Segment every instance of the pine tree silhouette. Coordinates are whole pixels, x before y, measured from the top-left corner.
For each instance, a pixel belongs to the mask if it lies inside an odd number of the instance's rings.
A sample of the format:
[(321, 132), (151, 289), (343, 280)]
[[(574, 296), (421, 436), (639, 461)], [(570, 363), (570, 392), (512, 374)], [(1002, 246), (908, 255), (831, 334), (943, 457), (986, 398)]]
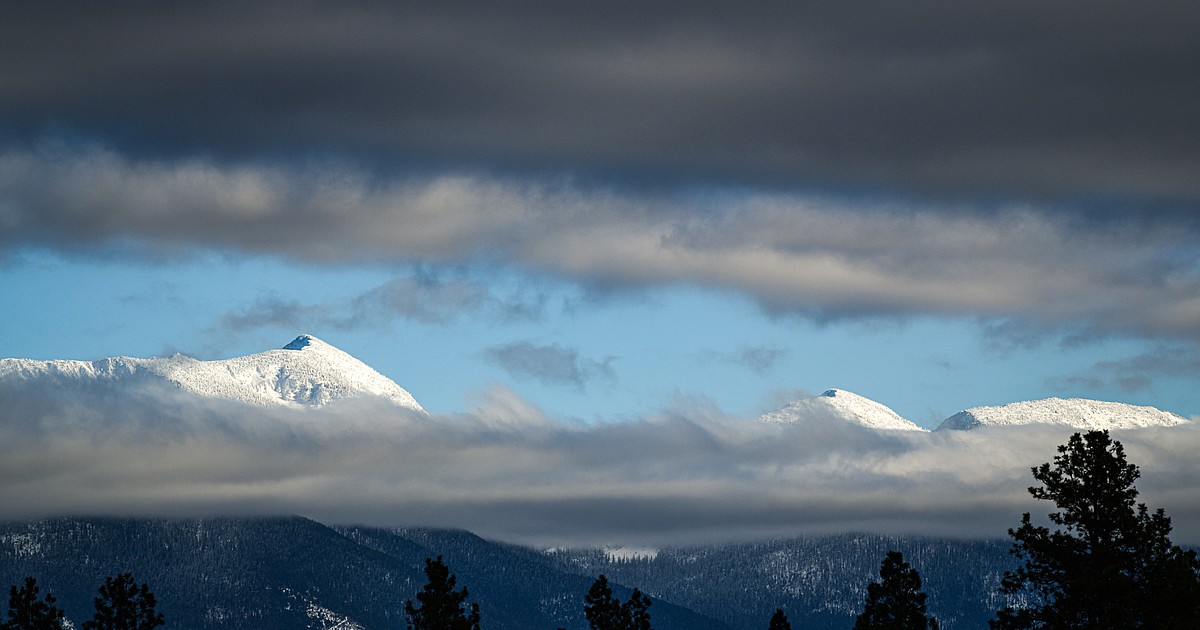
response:
[(653, 630), (651, 623), (651, 618), (648, 610), (653, 602), (635, 587), (630, 597), (621, 607), (623, 627), (629, 630)]
[(435, 559), (426, 559), (425, 573), (429, 581), (416, 596), (421, 605), (415, 606), (411, 599), (406, 601), (405, 606), (409, 630), (480, 630), (480, 612), (478, 604), (472, 603), (468, 614), (464, 608), (464, 604), (469, 595), (467, 587), (456, 592), (456, 577), (450, 573), (440, 555)]
[(652, 630), (651, 617), (648, 610), (652, 604), (651, 599), (635, 588), (628, 601), (622, 604), (612, 593), (605, 575), (600, 575), (593, 584), (585, 597), (585, 606), (584, 611), (590, 630)]
[(108, 577), (99, 589), (100, 597), (94, 599), (95, 612), (92, 619), (83, 623), (82, 630), (149, 630), (165, 624), (164, 616), (156, 611), (156, 598), (144, 582), (139, 588), (131, 573), (123, 573), (113, 577)]
[(1000, 590), (1006, 594), (1023, 594), (1033, 602), (1025, 608), (1008, 607), (999, 611), (989, 626), (998, 630), (1033, 628), (1195, 628), (1200, 615), (1200, 564), (1194, 551), (1184, 551), (1170, 542), (1171, 521), (1161, 509), (1151, 513), (1144, 504), (1135, 504), (1138, 467), (1127, 462), (1121, 442), (1112, 440), (1107, 430), (1073, 434), (1066, 445), (1059, 446), (1053, 465), (1046, 463), (1032, 469), (1033, 477), (1043, 485), (1028, 490), (1036, 499), (1052, 501), (1060, 510), (1048, 515), (1056, 530), (1032, 524), (1029, 512), (1024, 514), (1019, 528), (1008, 530), (1014, 542), (1011, 552), (1025, 563), (1003, 577)]
[(769, 626), (769, 630), (791, 630), (791, 625), (786, 615), (782, 609), (777, 608), (770, 620)]
[(926, 596), (921, 590), (921, 580), (917, 571), (904, 561), (901, 552), (889, 551), (881, 565), (879, 582), (873, 582), (869, 585), (864, 611), (856, 617), (854, 630), (938, 630), (938, 622), (926, 614)]
[(43, 599), (39, 598), (39, 587), (34, 577), (26, 577), (23, 586), (19, 588), (15, 585), (10, 587), (8, 609), (8, 621), (0, 625), (0, 630), (61, 630), (64, 611), (56, 606), (56, 599), (48, 592)]
[(613, 595), (605, 575), (600, 575), (590, 588), (585, 598), (585, 604), (584, 613), (591, 630), (623, 630), (621, 615), (621, 604)]

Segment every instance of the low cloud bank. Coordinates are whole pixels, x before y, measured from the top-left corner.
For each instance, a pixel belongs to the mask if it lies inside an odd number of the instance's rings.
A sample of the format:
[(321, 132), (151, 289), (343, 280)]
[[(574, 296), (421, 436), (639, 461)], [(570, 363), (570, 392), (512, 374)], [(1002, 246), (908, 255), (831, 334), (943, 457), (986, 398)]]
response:
[[(1050, 459), (1069, 431), (1046, 427), (926, 434), (878, 433), (819, 417), (791, 426), (730, 417), (702, 401), (626, 422), (585, 425), (550, 420), (509, 390), (498, 387), (484, 395), (472, 413), (440, 417), (413, 416), (376, 400), (348, 400), (317, 409), (263, 408), (199, 398), (151, 385), (119, 397), (99, 386), (68, 392), (2, 386), (5, 409), (0, 412), (0, 518), (17, 519), (69, 514), (184, 515), (298, 513), (331, 523), (459, 527), (502, 540), (539, 545), (642, 544), (723, 541), (850, 530), (998, 538), (1027, 510), (1040, 515), (1051, 509), (1028, 498), (1029, 467)], [(1200, 430), (1193, 425), (1119, 433), (1131, 460), (1142, 467), (1142, 501), (1167, 509), (1175, 521), (1177, 542), (1200, 542), (1200, 501), (1193, 489), (1200, 472)]]

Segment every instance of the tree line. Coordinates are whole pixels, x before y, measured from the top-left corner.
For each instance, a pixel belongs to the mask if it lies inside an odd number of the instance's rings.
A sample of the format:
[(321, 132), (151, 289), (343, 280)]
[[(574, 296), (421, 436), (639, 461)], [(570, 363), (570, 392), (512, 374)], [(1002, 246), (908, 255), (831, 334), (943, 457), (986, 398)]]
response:
[[(1136, 503), (1139, 468), (1126, 460), (1123, 445), (1104, 430), (1073, 434), (1052, 461), (1030, 469), (1039, 485), (1027, 488), (1033, 498), (1052, 502), (1058, 510), (1047, 515), (1054, 528), (1034, 524), (1029, 512), (1023, 514), (1019, 527), (1007, 530), (1014, 543), (1010, 552), (1021, 564), (1003, 575), (999, 590), (1004, 595), (1021, 596), (1025, 605), (1003, 607), (989, 622), (990, 630), (1094, 630), (1137, 629), (1174, 630), (1195, 629), (1200, 618), (1200, 560), (1195, 552), (1170, 543), (1171, 521), (1161, 508), (1152, 512), (1145, 504)], [(857, 615), (852, 630), (938, 630), (940, 624), (928, 611), (918, 571), (907, 563), (900, 552), (890, 550), (882, 561), (879, 580), (869, 583), (862, 613)], [(468, 589), (455, 590), (455, 579), (440, 557), (426, 560), (427, 585), (417, 596), (420, 606), (407, 601), (408, 630), (480, 630), (479, 605), (466, 606)], [(600, 574), (584, 598), (584, 615), (591, 630), (652, 630), (649, 598), (636, 589), (625, 603), (614, 597), (605, 576)], [(778, 608), (767, 622), (769, 630), (793, 630), (785, 612)]]

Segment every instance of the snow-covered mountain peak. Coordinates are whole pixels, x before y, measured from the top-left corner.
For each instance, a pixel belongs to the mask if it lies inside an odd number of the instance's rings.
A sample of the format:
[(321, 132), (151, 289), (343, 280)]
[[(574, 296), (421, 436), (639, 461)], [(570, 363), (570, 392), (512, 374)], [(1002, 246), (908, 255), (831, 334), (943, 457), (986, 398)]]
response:
[(1059, 425), (1084, 430), (1126, 429), (1177, 425), (1189, 422), (1184, 417), (1152, 407), (1077, 398), (1049, 398), (1040, 400), (1016, 402), (1004, 405), (975, 407), (957, 413), (943, 421), (936, 430), (968, 430), (983, 426), (1013, 426), (1033, 424)]
[(39, 361), (20, 359), (0, 359), (0, 378), (23, 379), (64, 386), (80, 382), (119, 384), (134, 378), (165, 381), (185, 391), (205, 396), (262, 405), (293, 404), (319, 406), (339, 399), (366, 396), (384, 397), (399, 406), (423, 412), (422, 408), (409, 393), (394, 382), (344, 351), (307, 334), (300, 336), (281, 349), (222, 360), (202, 361), (178, 354), (172, 357), (143, 359), (120, 357), (90, 362), (65, 360)]
[(870, 399), (848, 391), (839, 389), (828, 389), (819, 396), (795, 401), (780, 409), (763, 415), (760, 419), (764, 421), (786, 423), (800, 422), (812, 419), (833, 417), (850, 423), (875, 429), (890, 430), (923, 431), (927, 430), (900, 416), (888, 407)]

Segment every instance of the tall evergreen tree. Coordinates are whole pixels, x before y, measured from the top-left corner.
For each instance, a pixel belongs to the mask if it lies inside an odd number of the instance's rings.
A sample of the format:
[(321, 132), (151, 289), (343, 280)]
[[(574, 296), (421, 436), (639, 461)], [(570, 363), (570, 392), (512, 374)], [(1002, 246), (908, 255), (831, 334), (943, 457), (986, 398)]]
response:
[(623, 630), (621, 604), (613, 595), (608, 583), (606, 576), (602, 574), (596, 580), (590, 588), (585, 597), (584, 615), (589, 624), (590, 630)]
[(901, 552), (889, 551), (881, 565), (879, 582), (869, 584), (864, 611), (856, 617), (854, 630), (939, 630), (937, 620), (926, 615), (926, 594), (921, 591), (921, 580), (917, 571), (904, 561)]
[(787, 616), (782, 609), (777, 608), (770, 620), (768, 630), (791, 630), (791, 626)]
[(83, 630), (149, 630), (165, 624), (164, 616), (156, 611), (156, 598), (145, 583), (138, 586), (131, 573), (123, 573), (113, 577), (108, 577), (99, 589), (100, 597), (94, 599), (95, 612), (93, 618), (83, 623)]
[(8, 621), (0, 625), (0, 630), (61, 630), (64, 611), (56, 606), (56, 599), (48, 592), (43, 599), (39, 597), (39, 587), (34, 577), (26, 577), (24, 585), (19, 588), (15, 585), (10, 587), (8, 607)]
[(469, 608), (469, 613), (463, 608), (469, 593), (467, 588), (455, 591), (456, 577), (450, 571), (439, 555), (436, 560), (427, 558), (424, 571), (428, 580), (422, 591), (416, 596), (421, 605), (416, 607), (411, 599), (406, 601), (405, 606), (409, 630), (480, 630), (480, 611), (477, 603), (472, 603)]
[(1200, 617), (1200, 564), (1194, 551), (1184, 551), (1170, 542), (1171, 521), (1161, 509), (1151, 513), (1144, 504), (1134, 504), (1138, 493), (1133, 484), (1140, 474), (1138, 467), (1127, 462), (1121, 442), (1112, 440), (1107, 430), (1073, 434), (1066, 445), (1060, 445), (1052, 467), (1048, 462), (1032, 469), (1033, 477), (1043, 485), (1028, 490), (1036, 499), (1052, 501), (1060, 510), (1048, 515), (1056, 530), (1032, 524), (1029, 512), (1024, 514), (1019, 528), (1008, 530), (1014, 542), (1011, 552), (1025, 563), (1003, 577), (1000, 590), (1007, 594), (1024, 594), (1033, 601), (1027, 608), (1003, 608), (989, 624), (996, 630), (1035, 628), (1078, 629), (1137, 628), (1193, 628)]

